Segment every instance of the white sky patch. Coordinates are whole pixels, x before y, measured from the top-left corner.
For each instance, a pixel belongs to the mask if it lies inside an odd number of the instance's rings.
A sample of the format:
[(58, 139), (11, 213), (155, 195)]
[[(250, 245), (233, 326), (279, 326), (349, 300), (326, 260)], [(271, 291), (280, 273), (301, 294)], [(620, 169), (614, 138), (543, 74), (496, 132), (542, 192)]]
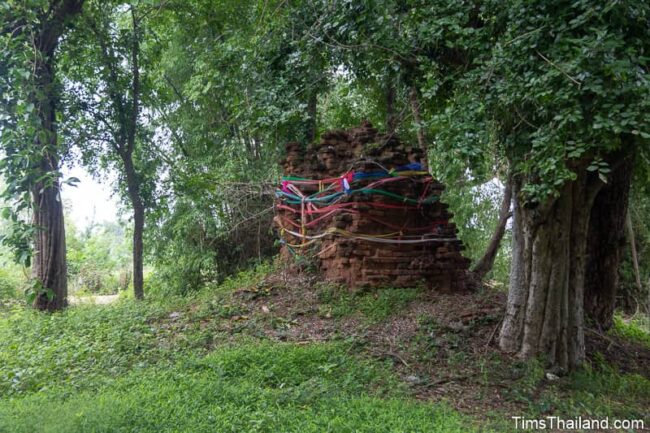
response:
[(82, 230), (94, 223), (111, 222), (118, 221), (118, 200), (112, 196), (114, 177), (110, 175), (101, 183), (95, 179), (84, 169), (80, 167), (63, 168), (63, 180), (73, 177), (80, 179), (76, 187), (64, 184), (62, 186), (62, 197), (65, 204), (71, 206), (68, 210), (68, 217), (72, 219), (76, 227)]

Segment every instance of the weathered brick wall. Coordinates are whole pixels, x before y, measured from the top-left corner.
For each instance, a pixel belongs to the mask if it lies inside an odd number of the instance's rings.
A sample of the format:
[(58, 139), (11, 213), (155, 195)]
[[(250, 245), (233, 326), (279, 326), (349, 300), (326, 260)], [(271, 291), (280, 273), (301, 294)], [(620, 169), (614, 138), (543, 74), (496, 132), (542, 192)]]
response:
[(327, 280), (344, 284), (350, 287), (373, 286), (409, 287), (421, 284), (444, 291), (465, 289), (469, 260), (461, 256), (462, 244), (456, 237), (457, 231), (446, 205), (435, 199), (444, 191), (444, 185), (429, 177), (421, 149), (403, 145), (397, 138), (381, 134), (367, 122), (360, 127), (323, 133), (320, 143), (309, 145), (306, 149), (297, 143), (288, 143), (286, 159), (282, 162), (285, 179), (278, 193), (275, 222), (285, 243), (284, 255), (309, 251), (315, 255), (320, 270)]

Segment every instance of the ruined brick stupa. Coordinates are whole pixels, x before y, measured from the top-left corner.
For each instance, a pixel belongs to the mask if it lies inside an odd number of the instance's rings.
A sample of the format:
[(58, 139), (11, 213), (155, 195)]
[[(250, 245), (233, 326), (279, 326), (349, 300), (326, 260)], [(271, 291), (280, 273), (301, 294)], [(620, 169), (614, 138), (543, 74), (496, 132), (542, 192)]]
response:
[(462, 243), (456, 238), (456, 226), (449, 221), (451, 215), (439, 198), (444, 187), (428, 173), (421, 149), (404, 146), (396, 137), (380, 134), (367, 122), (356, 128), (323, 133), (320, 143), (309, 145), (306, 149), (298, 143), (287, 143), (283, 168), (284, 176), (277, 192), (275, 223), (283, 244), (283, 256), (314, 253), (319, 268), (326, 280), (347, 285), (352, 288), (368, 286), (413, 287), (422, 284), (442, 291), (463, 290), (466, 285), (466, 272), (470, 261), (461, 255)]

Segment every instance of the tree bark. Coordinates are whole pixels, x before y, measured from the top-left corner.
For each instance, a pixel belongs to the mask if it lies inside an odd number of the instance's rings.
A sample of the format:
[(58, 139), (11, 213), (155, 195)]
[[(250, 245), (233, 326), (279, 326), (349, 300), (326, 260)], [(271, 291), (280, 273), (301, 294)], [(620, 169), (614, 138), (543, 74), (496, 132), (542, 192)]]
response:
[(642, 293), (643, 289), (640, 276), (639, 264), (634, 232), (632, 221), (631, 214), (629, 206), (627, 207), (626, 224), (627, 237), (629, 242), (634, 275), (635, 279), (635, 283), (638, 293)]
[(630, 145), (610, 159), (609, 163), (612, 170), (607, 181), (596, 197), (590, 218), (588, 241), (588, 259), (586, 275), (585, 296), (585, 311), (587, 318), (602, 330), (607, 330), (612, 326), (619, 280), (618, 268), (623, 255), (625, 243), (625, 222), (628, 212), (629, 194), (631, 185), (634, 162), (634, 148)]
[[(67, 304), (67, 269), (64, 218), (58, 178), (47, 182), (38, 182), (32, 190), (33, 210), (33, 224), (37, 229), (34, 240), (34, 257), (32, 265), (32, 276), (41, 286), (33, 303), (33, 307), (40, 310), (53, 311), (64, 308)], [(53, 155), (47, 155), (41, 163), (41, 168), (46, 172), (55, 172), (57, 168), (57, 157)]]
[(133, 164), (132, 158), (129, 156), (123, 159), (127, 181), (127, 187), (129, 196), (133, 207), (134, 217), (133, 248), (133, 278), (134, 294), (136, 299), (144, 299), (143, 274), (143, 240), (145, 209), (142, 201), (137, 173)]
[(32, 307), (41, 310), (53, 311), (64, 308), (67, 302), (67, 271), (64, 221), (59, 180), (56, 174), (58, 170), (57, 133), (55, 120), (56, 112), (56, 96), (53, 90), (54, 85), (53, 56), (54, 46), (47, 56), (37, 62), (36, 71), (37, 86), (44, 93), (37, 106), (42, 130), (44, 134), (37, 139), (36, 146), (44, 150), (39, 166), (40, 173), (51, 175), (33, 185), (31, 195), (33, 206), (32, 222), (37, 229), (34, 236), (34, 257), (32, 267), (32, 276), (39, 286)]
[[(134, 228), (133, 235), (133, 286), (136, 299), (144, 299), (143, 274), (143, 238), (145, 214), (145, 209), (141, 186), (141, 179), (134, 163), (134, 153), (136, 149), (140, 110), (141, 87), (139, 63), (140, 56), (139, 33), (140, 19), (137, 15), (136, 6), (132, 5), (130, 9), (132, 25), (132, 34), (129, 48), (130, 62), (130, 81), (127, 88), (122, 87), (122, 79), (117, 75), (119, 58), (116, 54), (112, 44), (107, 24), (100, 22), (96, 23), (91, 21), (90, 25), (100, 45), (107, 93), (112, 102), (112, 115), (114, 122), (120, 127), (115, 131), (111, 131), (113, 149), (122, 162), (126, 179), (126, 185), (127, 193), (133, 209)], [(232, 125), (233, 136), (237, 136), (236, 126)]]
[[(635, 305), (635, 311), (639, 311), (641, 307), (641, 311), (645, 310), (646, 314), (650, 314), (650, 288), (644, 295), (644, 288), (641, 279), (638, 255), (636, 244), (634, 231), (631, 214), (629, 205), (627, 211), (626, 224), (627, 238), (629, 243), (635, 281), (636, 293), (633, 294), (628, 292), (622, 302), (624, 307)], [(648, 331), (650, 331), (650, 323), (648, 323)], [(631, 300), (634, 300), (634, 304), (632, 304)]]
[(133, 30), (133, 35), (131, 58), (132, 62), (131, 66), (132, 76), (131, 86), (132, 96), (132, 108), (126, 146), (126, 151), (122, 152), (122, 157), (124, 162), (128, 193), (133, 206), (134, 216), (133, 251), (133, 282), (135, 299), (144, 299), (143, 274), (143, 245), (144, 215), (145, 211), (141, 194), (139, 177), (133, 163), (133, 154), (136, 144), (136, 134), (138, 125), (140, 94), (139, 47), (138, 21), (133, 5), (131, 11)]
[(520, 194), (523, 179), (517, 177), (513, 183), (514, 204), (513, 239), (513, 254), (508, 301), (499, 343), (502, 350), (518, 354), (523, 360), (543, 354), (548, 364), (570, 370), (581, 364), (585, 359), (583, 302), (584, 298), (587, 236), (590, 212), (596, 194), (602, 183), (581, 167), (576, 170), (577, 179), (564, 185), (557, 198), (550, 198), (545, 202), (535, 206), (523, 203)]
[(51, 1), (49, 18), (43, 22), (35, 43), (40, 55), (35, 56), (36, 62), (34, 70), (36, 83), (41, 93), (33, 96), (38, 112), (42, 134), (40, 134), (35, 143), (42, 155), (38, 167), (41, 173), (51, 175), (33, 185), (31, 189), (31, 199), (33, 203), (33, 224), (37, 229), (34, 236), (34, 257), (32, 267), (32, 276), (40, 286), (33, 304), (36, 309), (52, 311), (64, 308), (67, 303), (67, 271), (65, 235), (63, 209), (60, 193), (60, 183), (58, 178), (59, 152), (57, 139), (56, 116), (58, 98), (55, 90), (54, 55), (67, 20), (81, 11), (83, 0)]
[(503, 237), (505, 233), (506, 225), (512, 214), (510, 210), (512, 199), (512, 182), (510, 178), (506, 181), (504, 192), (499, 214), (499, 218), (493, 234), (484, 255), (478, 260), (472, 271), (477, 280), (481, 281), (492, 269)]

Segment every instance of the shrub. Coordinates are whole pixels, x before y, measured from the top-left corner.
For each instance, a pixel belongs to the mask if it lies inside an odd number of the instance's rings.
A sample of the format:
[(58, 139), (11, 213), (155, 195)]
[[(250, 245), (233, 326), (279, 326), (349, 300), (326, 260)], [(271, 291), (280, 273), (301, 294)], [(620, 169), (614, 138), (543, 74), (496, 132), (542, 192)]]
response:
[(20, 297), (20, 292), (24, 285), (26, 280), (25, 276), (20, 271), (17, 266), (6, 266), (0, 268), (0, 303), (3, 301), (16, 299)]

